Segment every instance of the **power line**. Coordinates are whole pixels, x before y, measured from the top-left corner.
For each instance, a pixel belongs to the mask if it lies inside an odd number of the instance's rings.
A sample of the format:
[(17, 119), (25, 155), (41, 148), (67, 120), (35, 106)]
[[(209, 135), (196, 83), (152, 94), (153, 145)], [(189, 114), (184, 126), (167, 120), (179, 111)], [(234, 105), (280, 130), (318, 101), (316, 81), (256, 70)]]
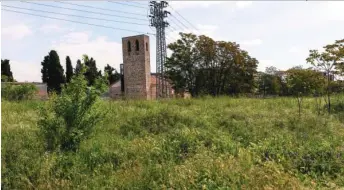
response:
[[(187, 28), (184, 28), (182, 27), (173, 20), (171, 19), (169, 19), (170, 23), (172, 21), (178, 28), (182, 30), (186, 29), (187, 31)], [(173, 27), (170, 25), (173, 29), (175, 27)], [(177, 30), (176, 28), (175, 30)]]
[[(140, 34), (144, 33), (144, 32), (132, 30), (127, 29), (117, 28), (109, 26), (100, 25), (88, 23), (76, 21), (65, 19), (53, 17), (48, 16), (40, 15), (29, 13), (17, 11), (5, 9), (2, 8), (2, 10), (11, 12), (15, 12), (17, 13), (29, 15), (36, 16), (44, 18), (48, 18), (58, 20), (66, 21), (76, 23), (88, 25), (100, 27), (112, 29), (117, 30), (127, 31), (135, 33), (139, 33)], [(154, 35), (156, 34), (148, 33), (148, 32), (146, 34), (150, 35)]]
[(111, 3), (118, 4), (128, 6), (139, 8), (141, 8), (146, 9), (147, 7), (140, 6), (128, 4), (117, 2), (107, 1)]
[(98, 20), (114, 22), (130, 24), (139, 25), (145, 25), (145, 26), (148, 24), (141, 23), (137, 23), (121, 21), (113, 20), (109, 19), (105, 19), (99, 18), (91, 17), (76, 15), (67, 14), (54, 12), (41, 10), (33, 9), (31, 9), (19, 7), (4, 5), (2, 6), (6, 7), (20, 9), (25, 10), (41, 12), (54, 14), (68, 16), (83, 18)]
[(132, 1), (127, 1), (125, 2), (132, 3), (140, 5), (144, 5), (145, 6), (147, 4), (144, 4)]
[(102, 15), (109, 16), (120, 17), (129, 19), (140, 20), (147, 21), (149, 20), (137, 18), (132, 17), (128, 17), (119, 15), (109, 14), (97, 12), (94, 12), (86, 10), (77, 9), (64, 7), (52, 5), (43, 4), (39, 3), (32, 2), (20, 1), (22, 2), (31, 4), (35, 4), (37, 5), (49, 7), (60, 8), (69, 10), (80, 11), (85, 13), (85, 12), (89, 13)]
[(81, 7), (91, 8), (101, 10), (115, 12), (123, 13), (128, 14), (143, 16), (147, 16), (146, 15), (137, 13), (127, 12), (118, 10), (103, 8), (90, 6), (86, 5), (82, 5), (74, 3), (72, 3), (64, 1), (57, 1), (55, 2), (66, 4), (73, 5)]
[[(186, 19), (179, 13), (170, 5), (169, 5), (173, 11), (177, 13), (181, 18), (191, 25), (194, 29), (198, 30), (197, 27), (196, 27), (190, 22)], [(172, 14), (172, 16), (173, 16), (173, 15)]]
[(185, 25), (183, 25), (185, 24), (181, 22), (178, 18), (171, 14), (173, 18), (174, 18), (187, 29), (189, 28)]

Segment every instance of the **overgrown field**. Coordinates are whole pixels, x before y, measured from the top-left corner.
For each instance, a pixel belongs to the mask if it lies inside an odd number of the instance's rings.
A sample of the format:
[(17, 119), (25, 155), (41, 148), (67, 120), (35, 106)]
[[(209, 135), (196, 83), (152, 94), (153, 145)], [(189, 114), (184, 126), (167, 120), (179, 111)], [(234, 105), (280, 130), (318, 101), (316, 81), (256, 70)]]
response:
[(152, 101), (135, 101), (101, 102), (103, 109), (108, 109), (108, 114), (103, 122), (98, 125), (91, 137), (82, 143), (80, 150), (76, 153), (45, 153), (43, 139), (37, 135), (38, 109), (44, 102), (32, 101), (16, 103), (2, 101), (1, 121), (2, 125), (1, 180), (3, 189), (172, 189), (322, 189), (339, 189), (344, 187), (344, 96), (333, 97), (333, 112), (330, 116), (323, 111), (318, 115), (314, 98), (304, 99), (301, 118), (299, 117), (296, 99), (288, 98), (264, 99), (229, 98), (208, 98), (188, 100)]

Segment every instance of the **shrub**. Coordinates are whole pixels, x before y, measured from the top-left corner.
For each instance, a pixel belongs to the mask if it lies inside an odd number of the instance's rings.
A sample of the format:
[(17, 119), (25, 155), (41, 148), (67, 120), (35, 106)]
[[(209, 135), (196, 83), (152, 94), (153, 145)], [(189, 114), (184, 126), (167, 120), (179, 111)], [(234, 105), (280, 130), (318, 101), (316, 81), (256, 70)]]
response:
[(42, 117), (39, 122), (40, 128), (45, 140), (47, 150), (54, 150), (59, 149), (62, 151), (76, 151), (78, 148), (82, 140), (86, 139), (91, 133), (93, 128), (101, 121), (104, 116), (104, 112), (97, 106), (97, 101), (99, 96), (102, 92), (98, 88), (88, 87), (84, 75), (76, 75), (68, 85), (63, 87), (62, 92), (59, 96), (53, 93), (48, 103), (48, 105), (41, 110), (41, 115)]
[(25, 84), (19, 85), (7, 84), (2, 86), (2, 98), (6, 100), (13, 101), (28, 100), (33, 99), (38, 90), (36, 86), (32, 84)]

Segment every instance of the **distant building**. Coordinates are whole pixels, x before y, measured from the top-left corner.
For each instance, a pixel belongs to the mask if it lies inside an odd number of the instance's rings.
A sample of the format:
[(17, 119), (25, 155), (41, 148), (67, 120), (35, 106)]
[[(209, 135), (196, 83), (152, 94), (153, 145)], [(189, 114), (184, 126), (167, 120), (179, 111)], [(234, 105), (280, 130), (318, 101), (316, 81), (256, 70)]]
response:
[(18, 85), (31, 84), (36, 86), (38, 90), (36, 96), (40, 99), (44, 99), (48, 98), (47, 85), (46, 83), (30, 82), (2, 82), (1, 85), (3, 87), (7, 85)]
[[(123, 64), (121, 64), (120, 73), (121, 71), (121, 79), (113, 84), (110, 85), (109, 92), (109, 96), (112, 98), (117, 98), (124, 97), (136, 99), (148, 99), (146, 100), (156, 99), (156, 79), (158, 74), (150, 72), (150, 51), (149, 36), (145, 35), (134, 36), (126, 37), (122, 38)], [(174, 96), (174, 91), (171, 86), (169, 82), (167, 82), (167, 92), (170, 96)]]

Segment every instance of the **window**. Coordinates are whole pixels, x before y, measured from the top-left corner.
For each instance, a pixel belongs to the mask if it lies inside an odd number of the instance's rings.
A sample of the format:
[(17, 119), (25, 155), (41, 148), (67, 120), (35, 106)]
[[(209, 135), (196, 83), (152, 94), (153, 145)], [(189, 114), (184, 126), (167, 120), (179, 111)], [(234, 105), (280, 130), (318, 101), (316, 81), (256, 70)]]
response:
[(127, 44), (128, 48), (128, 52), (131, 52), (131, 44), (129, 40)]
[(137, 40), (135, 41), (136, 47), (136, 51), (139, 51), (139, 41)]
[(148, 43), (146, 41), (146, 51), (148, 51)]

